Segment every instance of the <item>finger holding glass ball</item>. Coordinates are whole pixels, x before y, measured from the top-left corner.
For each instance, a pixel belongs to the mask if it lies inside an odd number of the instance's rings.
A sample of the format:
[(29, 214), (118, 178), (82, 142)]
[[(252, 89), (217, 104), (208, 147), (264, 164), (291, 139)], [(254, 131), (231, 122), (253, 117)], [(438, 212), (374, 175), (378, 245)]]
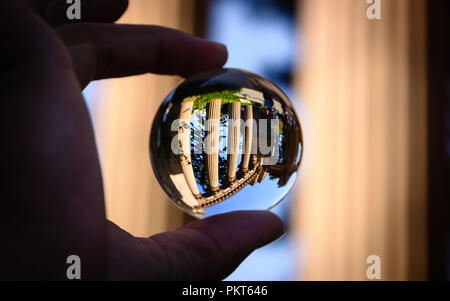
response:
[(293, 105), (286, 95), (271, 81), (252, 73), (236, 69), (218, 69), (199, 74), (186, 80), (170, 93), (157, 112), (152, 128), (150, 142), (150, 150), (153, 167), (158, 180), (173, 202), (180, 208), (189, 214), (198, 218), (238, 210), (262, 210), (274, 208), (286, 195), (293, 185), (298, 172), (301, 159), (303, 142), (301, 126)]

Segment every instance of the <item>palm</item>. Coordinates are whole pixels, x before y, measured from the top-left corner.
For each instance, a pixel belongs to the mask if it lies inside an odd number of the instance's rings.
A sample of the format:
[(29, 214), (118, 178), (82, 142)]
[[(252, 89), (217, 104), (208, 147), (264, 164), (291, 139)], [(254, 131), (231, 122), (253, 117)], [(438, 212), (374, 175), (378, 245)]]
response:
[[(65, 277), (66, 257), (74, 253), (81, 258), (83, 279), (220, 279), (227, 275), (254, 249), (272, 240), (282, 233), (282, 225), (278, 218), (266, 212), (237, 212), (195, 222), (183, 228), (148, 238), (136, 238), (107, 220), (105, 214), (102, 179), (91, 121), (80, 91), (93, 79), (126, 76), (148, 72), (187, 75), (209, 68), (222, 66), (226, 59), (226, 52), (222, 47), (177, 31), (153, 26), (139, 26), (91, 23), (65, 25), (65, 1), (30, 0), (35, 10), (56, 28), (51, 28), (19, 0), (7, 0), (1, 13), (2, 39), (7, 47), (0, 48), (2, 69), (2, 90), (5, 97), (2, 120), (15, 125), (14, 131), (7, 131), (3, 139), (10, 142), (7, 154), (13, 157), (2, 164), (9, 181), (3, 190), (1, 227), (9, 231), (4, 236), (3, 258), (16, 258), (16, 265), (3, 273), (7, 278), (56, 279)], [(110, 1), (87, 1), (86, 21), (114, 22), (126, 8), (126, 0)], [(108, 5), (108, 9), (97, 9), (102, 6)]]

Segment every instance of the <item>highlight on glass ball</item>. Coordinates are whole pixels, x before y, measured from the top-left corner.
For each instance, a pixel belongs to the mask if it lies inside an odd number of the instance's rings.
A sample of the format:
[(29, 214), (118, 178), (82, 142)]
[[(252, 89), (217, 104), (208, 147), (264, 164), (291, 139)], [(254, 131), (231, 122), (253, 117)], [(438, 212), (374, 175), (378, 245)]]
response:
[(191, 215), (200, 218), (237, 210), (270, 210), (280, 203), (293, 185), (297, 176), (302, 154), (302, 133), (301, 126), (293, 105), (286, 95), (272, 82), (258, 75), (238, 69), (219, 69), (196, 75), (186, 80), (170, 93), (159, 109), (153, 123), (150, 141), (150, 150), (153, 168), (160, 183), (171, 199), (180, 208)]

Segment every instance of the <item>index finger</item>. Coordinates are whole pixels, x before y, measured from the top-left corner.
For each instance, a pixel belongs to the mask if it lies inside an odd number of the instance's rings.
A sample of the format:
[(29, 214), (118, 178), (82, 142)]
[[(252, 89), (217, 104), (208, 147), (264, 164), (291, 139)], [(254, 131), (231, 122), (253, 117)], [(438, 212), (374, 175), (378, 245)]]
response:
[(58, 29), (60, 36), (66, 43), (73, 57), (73, 64), (82, 85), (86, 84), (91, 80), (135, 75), (149, 72), (151, 73), (187, 76), (208, 69), (221, 67), (227, 61), (227, 51), (225, 46), (211, 41), (199, 38), (177, 30), (158, 26), (129, 25), (87, 23), (83, 24), (65, 25)]

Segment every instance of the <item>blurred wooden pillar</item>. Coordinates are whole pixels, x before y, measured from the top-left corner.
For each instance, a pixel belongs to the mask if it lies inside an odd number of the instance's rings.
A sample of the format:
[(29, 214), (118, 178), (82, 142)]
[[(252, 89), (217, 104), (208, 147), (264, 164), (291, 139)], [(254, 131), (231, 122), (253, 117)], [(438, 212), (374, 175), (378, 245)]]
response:
[(368, 255), (378, 255), (381, 260), (381, 276), (383, 280), (425, 279), (426, 275), (426, 212), (427, 143), (426, 68), (426, 0), (381, 0), (381, 20), (369, 20), (366, 16), (367, 5), (365, 0), (302, 0), (299, 6), (300, 31), (304, 56), (298, 71), (298, 85), (308, 117), (305, 126), (305, 151), (304, 162), (307, 167), (298, 193), (300, 201), (296, 210), (297, 225), (306, 254), (303, 264), (307, 267), (300, 276), (309, 280), (366, 280), (367, 259)]
[[(149, 157), (149, 137), (151, 124), (156, 111), (163, 100), (181, 79), (173, 76), (144, 75), (134, 77), (95, 82), (93, 87), (88, 87), (91, 92), (91, 108), (102, 166), (105, 190), (107, 213), (107, 217), (135, 235), (145, 236), (180, 226), (184, 220), (182, 212), (171, 204), (154, 176)], [(124, 16), (120, 19), (118, 23), (141, 24), (155, 24), (180, 29), (186, 32), (193, 33), (195, 16), (195, 0), (132, 0)]]

